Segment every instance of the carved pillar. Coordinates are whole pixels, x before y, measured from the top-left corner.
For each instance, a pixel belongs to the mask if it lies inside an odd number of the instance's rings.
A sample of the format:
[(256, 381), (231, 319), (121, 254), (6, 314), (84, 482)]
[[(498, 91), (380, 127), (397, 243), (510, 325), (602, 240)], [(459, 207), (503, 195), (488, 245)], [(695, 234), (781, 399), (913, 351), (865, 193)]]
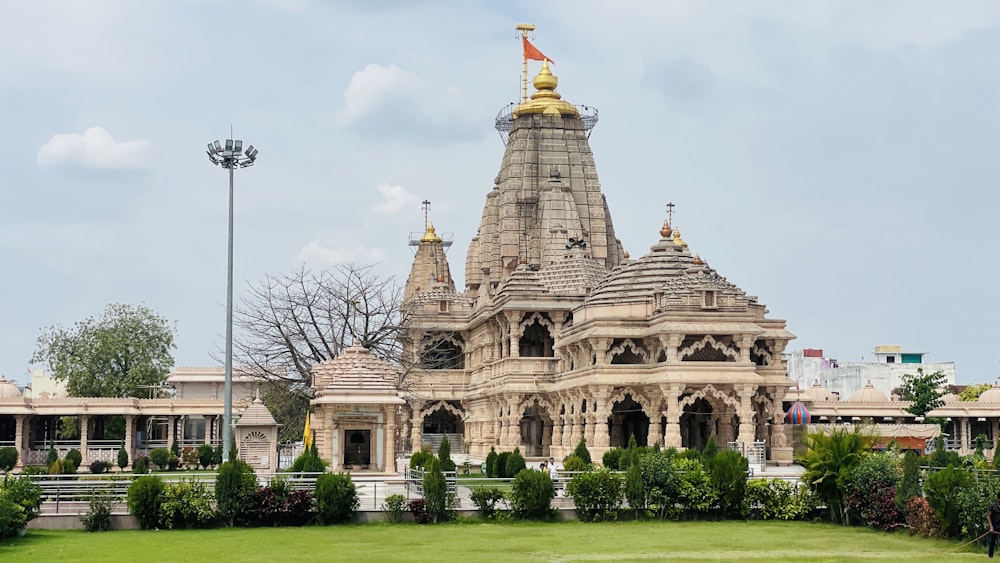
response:
[(670, 335), (660, 336), (660, 341), (664, 348), (666, 353), (666, 363), (675, 363), (679, 361), (677, 350), (682, 341), (682, 335), (678, 334), (668, 334)]
[(511, 312), (507, 312), (507, 318), (509, 325), (510, 357), (515, 358), (519, 357), (520, 321), (519, 314)]
[(785, 414), (783, 410), (783, 403), (785, 392), (785, 388), (780, 386), (773, 389), (772, 397), (773, 399), (773, 416), (771, 430), (771, 447), (787, 447), (787, 439), (786, 430), (784, 422)]
[(88, 441), (89, 415), (79, 415), (78, 420), (80, 428), (80, 440), (81, 466), (84, 466), (89, 463), (88, 446)]
[(592, 443), (596, 447), (608, 447), (610, 444), (610, 432), (607, 422), (610, 415), (608, 408), (608, 401), (609, 389), (601, 388), (596, 391), (593, 402), (594, 412), (594, 426), (593, 443), (588, 439), (588, 444)]
[(556, 413), (553, 417), (553, 422), (551, 438), (550, 456), (554, 457), (553, 448), (560, 448), (563, 444), (563, 431), (564, 417)]
[(411, 404), (412, 415), (410, 432), (411, 448), (411, 452), (415, 452), (420, 451), (421, 447), (422, 431), (422, 417), (420, 408), (415, 404)]
[(564, 438), (563, 445), (571, 449), (579, 442), (581, 435), (581, 415), (577, 413), (569, 416), (568, 422), (570, 426), (570, 430)]
[(659, 444), (661, 439), (661, 416), (654, 412), (650, 415), (650, 422), (647, 435), (646, 446), (651, 447), (655, 444)]
[(24, 443), (24, 426), (26, 415), (19, 414), (14, 415), (15, 421), (15, 438), (14, 445), (18, 452), (18, 457), (15, 466), (15, 470), (20, 470), (24, 465), (24, 461), (27, 457), (27, 449)]
[(175, 435), (176, 423), (177, 417), (172, 415), (168, 417), (167, 443), (166, 447), (169, 448), (171, 447), (176, 437)]
[(607, 356), (607, 352), (610, 345), (611, 339), (603, 338), (593, 339), (592, 343), (593, 349), (596, 356), (596, 364), (599, 366), (610, 365)]
[(753, 420), (753, 410), (752, 399), (755, 388), (752, 384), (742, 385), (739, 391), (740, 400), (739, 415), (739, 433), (737, 441), (747, 444), (755, 440), (755, 428)]
[(135, 415), (125, 415), (125, 431), (124, 446), (128, 455), (129, 461), (126, 470), (131, 470), (135, 456), (134, 432), (135, 420)]
[(739, 342), (739, 362), (747, 364), (752, 364), (752, 360), (750, 354), (754, 341), (754, 337), (751, 335), (741, 335)]
[(681, 389), (679, 384), (671, 384), (668, 386), (663, 386), (662, 391), (664, 395), (664, 401), (666, 409), (662, 414), (666, 419), (666, 427), (664, 430), (664, 447), (668, 448), (672, 447), (676, 448), (680, 448), (682, 444), (680, 429), (680, 420), (682, 412), (679, 403)]
[[(507, 405), (507, 410), (508, 414), (505, 425), (507, 428), (506, 446), (511, 449), (516, 447), (520, 447), (522, 443), (521, 437), (520, 418), (520, 413), (518, 410), (518, 398), (508, 398)], [(521, 455), (524, 455), (524, 450)]]
[(211, 444), (212, 428), (212, 422), (215, 417), (214, 415), (207, 415), (204, 417), (205, 421), (205, 427), (204, 444)]
[(386, 422), (384, 426), (385, 442), (385, 452), (383, 466), (379, 469), (382, 471), (396, 471), (396, 466), (395, 462), (397, 453), (396, 450), (396, 424), (395, 407), (390, 405), (386, 410)]

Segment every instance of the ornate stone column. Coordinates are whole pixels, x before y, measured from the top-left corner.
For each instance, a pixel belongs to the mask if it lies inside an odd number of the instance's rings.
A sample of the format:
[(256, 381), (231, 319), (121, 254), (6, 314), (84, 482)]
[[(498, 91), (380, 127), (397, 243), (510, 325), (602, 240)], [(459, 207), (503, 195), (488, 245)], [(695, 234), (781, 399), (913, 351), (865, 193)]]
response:
[(650, 423), (648, 429), (646, 442), (648, 447), (651, 447), (655, 444), (659, 444), (661, 439), (661, 416), (654, 412), (650, 418)]
[(18, 457), (15, 467), (16, 470), (20, 470), (24, 465), (24, 461), (27, 457), (27, 449), (24, 443), (24, 426), (26, 415), (19, 414), (14, 415), (15, 423), (15, 437), (14, 444), (17, 449)]
[(659, 338), (660, 342), (664, 348), (666, 353), (666, 363), (675, 363), (679, 361), (677, 352), (678, 348), (681, 343), (681, 335), (677, 334), (671, 334), (667, 335), (661, 335)]
[(395, 441), (396, 433), (396, 422), (395, 407), (391, 405), (385, 409), (385, 415), (386, 421), (384, 425), (385, 445), (385, 449), (384, 464), (380, 471), (396, 471), (396, 445)]
[(594, 420), (593, 441), (588, 439), (588, 444), (592, 444), (596, 447), (607, 448), (610, 444), (610, 430), (607, 423), (610, 414), (608, 408), (608, 397), (610, 390), (606, 388), (600, 388), (595, 391), (593, 403), (594, 409), (593, 422)]
[(783, 403), (785, 392), (785, 388), (781, 387), (775, 387), (772, 392), (773, 406), (773, 414), (771, 429), (771, 444), (772, 448), (782, 448), (787, 447), (787, 439), (786, 430), (784, 422), (785, 414), (783, 410)]
[(411, 452), (415, 452), (420, 451), (421, 447), (422, 431), (422, 419), (421, 410), (415, 403), (410, 403), (412, 415), (410, 432)]
[(125, 415), (125, 431), (124, 446), (128, 455), (129, 462), (125, 469), (127, 470), (131, 470), (135, 456), (134, 433), (135, 420), (136, 416), (134, 415)]
[(670, 384), (660, 387), (663, 393), (666, 410), (662, 412), (662, 416), (666, 418), (666, 427), (664, 430), (664, 447), (669, 448), (671, 447), (678, 448), (682, 447), (682, 442), (679, 424), (682, 412), (679, 403), (681, 389), (679, 384)]
[(739, 416), (740, 421), (737, 441), (747, 444), (755, 440), (755, 426), (753, 420), (753, 411), (752, 398), (755, 390), (753, 384), (745, 384), (740, 387), (739, 392), (740, 401)]
[(167, 443), (166, 447), (169, 448), (171, 447), (176, 437), (175, 435), (176, 429), (176, 423), (177, 417), (173, 415), (168, 416), (168, 422)]
[(555, 457), (553, 450), (553, 448), (560, 448), (563, 444), (563, 434), (564, 416), (562, 415), (556, 414), (552, 416), (553, 422), (551, 438), (550, 456)]
[(79, 415), (78, 419), (80, 427), (80, 442), (81, 464), (83, 466), (89, 463), (88, 447), (89, 421), (89, 415)]

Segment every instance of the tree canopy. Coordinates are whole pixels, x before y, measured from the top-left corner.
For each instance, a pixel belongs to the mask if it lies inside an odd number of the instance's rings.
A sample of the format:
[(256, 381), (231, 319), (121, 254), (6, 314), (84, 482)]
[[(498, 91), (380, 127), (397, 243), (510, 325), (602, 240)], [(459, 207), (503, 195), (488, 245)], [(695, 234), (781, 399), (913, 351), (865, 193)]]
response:
[(45, 363), (55, 380), (66, 381), (68, 395), (78, 397), (147, 397), (150, 393), (149, 386), (163, 385), (174, 362), (171, 352), (174, 347), (175, 325), (145, 306), (113, 303), (108, 305), (101, 314), (76, 323), (71, 329), (56, 325), (42, 329), (32, 361)]
[(922, 368), (917, 368), (916, 374), (903, 374), (903, 380), (901, 398), (913, 404), (906, 411), (916, 416), (924, 416), (929, 412), (944, 405), (943, 397), (946, 393), (943, 387), (946, 380), (945, 374), (941, 371), (925, 374)]
[(988, 383), (983, 383), (981, 384), (971, 384), (966, 386), (961, 392), (959, 396), (961, 401), (977, 401), (980, 395), (993, 386)]

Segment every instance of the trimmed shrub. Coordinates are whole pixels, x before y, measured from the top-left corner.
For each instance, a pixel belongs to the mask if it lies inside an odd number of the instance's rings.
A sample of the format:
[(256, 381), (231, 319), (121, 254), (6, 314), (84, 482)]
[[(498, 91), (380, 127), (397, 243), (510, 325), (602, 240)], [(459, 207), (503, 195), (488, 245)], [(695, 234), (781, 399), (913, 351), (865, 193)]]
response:
[(494, 516), (497, 511), (497, 505), (504, 500), (505, 496), (503, 491), (496, 487), (478, 487), (471, 490), (470, 499), (482, 518), (488, 519)]
[(516, 477), (520, 472), (522, 470), (526, 468), (526, 463), (518, 447), (515, 447), (514, 451), (511, 453), (506, 462), (505, 469), (505, 477)]
[(903, 469), (901, 478), (896, 490), (896, 494), (895, 501), (897, 509), (902, 513), (904, 513), (909, 503), (909, 499), (918, 496), (922, 496), (922, 489), (920, 481), (920, 475), (919, 458), (914, 451), (908, 450), (905, 454), (903, 460)]
[(248, 519), (253, 495), (257, 489), (257, 481), (252, 467), (240, 460), (236, 460), (224, 463), (219, 466), (215, 490), (218, 515), (226, 526), (231, 527), (242, 524)]
[(127, 495), (127, 501), (130, 513), (134, 516), (142, 529), (154, 529), (160, 527), (161, 507), (164, 497), (165, 487), (163, 481), (157, 476), (143, 476), (134, 480), (129, 487)]
[(510, 501), (512, 513), (515, 517), (526, 519), (539, 519), (552, 517), (553, 513), (551, 502), (555, 495), (555, 488), (548, 473), (534, 470), (522, 469), (516, 474), (510, 495)]
[(574, 455), (584, 461), (587, 466), (591, 466), (592, 464), (591, 454), (590, 453), (586, 446), (586, 439), (582, 436), (580, 440), (575, 448), (572, 455)]
[(969, 487), (972, 481), (972, 476), (968, 471), (949, 466), (928, 476), (924, 489), (926, 499), (937, 515), (944, 531), (948, 537), (956, 539), (962, 537), (961, 522), (959, 516), (958, 494), (961, 490)]
[(162, 471), (167, 469), (170, 457), (171, 457), (170, 451), (166, 448), (154, 448), (149, 453), (149, 460), (156, 465), (158, 470)]
[(431, 453), (422, 450), (413, 453), (411, 456), (409, 465), (411, 469), (424, 468), (430, 460), (434, 457)]
[(449, 494), (446, 479), (442, 470), (442, 465), (439, 460), (432, 458), (425, 467), (425, 472), (423, 476), (423, 494), (425, 501), (425, 510), (433, 523), (449, 519), (449, 511), (453, 504)]
[(496, 468), (494, 471), (494, 476), (498, 478), (509, 478), (513, 475), (508, 475), (506, 467), (507, 466), (507, 462), (512, 454), (512, 452), (502, 452), (497, 455)]
[(19, 452), (17, 448), (13, 447), (4, 447), (0, 449), (0, 473), (5, 473), (12, 470), (17, 463), (19, 456)]
[(27, 522), (39, 517), (42, 491), (27, 475), (17, 476), (7, 473), (0, 482), (0, 496), (14, 503), (22, 509)]
[(621, 508), (624, 483), (621, 476), (607, 468), (600, 468), (575, 475), (567, 486), (567, 494), (572, 497), (577, 510), (577, 515), (580, 520), (587, 521), (604, 521), (616, 519)]
[(915, 535), (919, 535), (924, 538), (941, 538), (945, 537), (945, 533), (941, 523), (935, 511), (924, 497), (911, 497), (908, 502), (906, 508), (907, 520), (911, 536)]
[(92, 474), (101, 474), (106, 472), (110, 470), (112, 466), (111, 463), (104, 461), (100, 460), (96, 460), (92, 462), (91, 461), (89, 469)]
[(497, 477), (497, 465), (498, 455), (495, 450), (495, 447), (491, 446), (490, 451), (487, 456), (483, 468), (483, 473), (485, 473), (487, 477), (492, 478)]
[(291, 525), (298, 526), (307, 524), (314, 516), (315, 506), (313, 496), (310, 491), (300, 490), (294, 490), (288, 496), (286, 500), (285, 515), (286, 523)]
[(571, 455), (565, 459), (563, 470), (569, 472), (578, 472), (587, 470), (587, 464), (582, 459), (575, 455)]
[(640, 465), (642, 478), (646, 491), (646, 498), (647, 506), (658, 518), (674, 518), (680, 514), (677, 505), (679, 500), (680, 478), (677, 470), (672, 462), (677, 451), (671, 448), (663, 451), (655, 451), (640, 458)]
[(896, 484), (901, 480), (895, 456), (883, 453), (875, 453), (866, 456), (850, 471), (841, 477), (846, 483), (842, 486), (846, 494), (844, 501), (849, 517), (859, 517), (864, 524), (877, 529), (890, 530), (904, 520), (896, 506)]
[(173, 457), (180, 458), (181, 456), (181, 451), (179, 447), (178, 441), (174, 438), (170, 446), (170, 452)]
[(639, 511), (645, 509), (646, 503), (646, 493), (642, 478), (640, 460), (637, 458), (630, 463), (625, 475), (624, 484), (624, 494), (630, 508), (634, 510), (637, 518), (639, 514)]
[(931, 467), (938, 468), (944, 468), (950, 465), (958, 467), (962, 462), (961, 457), (958, 452), (946, 450), (944, 436), (940, 434), (935, 440), (935, 448), (929, 458), (928, 463)]
[(198, 463), (202, 468), (206, 469), (213, 465), (215, 460), (214, 449), (210, 444), (203, 444), (198, 447), (197, 452)]
[(355, 486), (348, 473), (328, 474), (319, 475), (316, 481), (315, 498), (319, 522), (323, 524), (341, 523), (350, 521), (359, 507), (359, 501)]
[(807, 488), (797, 489), (792, 483), (779, 479), (754, 478), (748, 481), (743, 499), (742, 514), (746, 519), (765, 520), (795, 520), (805, 518), (815, 505), (815, 498)]
[(141, 456), (137, 458), (133, 467), (133, 473), (138, 474), (145, 474), (149, 473), (149, 458), (146, 456)]
[(202, 528), (210, 526), (214, 522), (216, 514), (213, 505), (213, 495), (207, 489), (203, 483), (191, 480), (174, 484), (166, 484), (164, 492), (164, 499), (161, 505), (161, 513), (160, 522), (167, 528)]
[(401, 494), (394, 494), (386, 496), (381, 508), (386, 514), (386, 518), (389, 522), (398, 523), (402, 521), (403, 515), (406, 509), (406, 497)]
[(450, 452), (450, 442), (446, 435), (444, 436), (440, 444), (438, 451), (438, 458), (441, 464), (441, 470), (445, 472), (455, 471), (456, 466), (455, 462), (451, 459)]
[(129, 462), (129, 456), (127, 451), (123, 446), (118, 450), (117, 457), (117, 464), (122, 472), (128, 466)]
[(715, 440), (714, 435), (710, 435), (706, 443), (701, 452), (702, 459), (706, 462), (714, 458), (719, 452), (718, 447)]
[(74, 448), (69, 450), (66, 455), (64, 459), (66, 461), (71, 461), (74, 468), (79, 468), (82, 463), (82, 455), (79, 450)]
[(613, 447), (605, 452), (602, 457), (602, 465), (606, 468), (612, 470), (618, 470), (622, 469), (620, 462), (626, 455), (626, 450), (618, 447)]
[(311, 449), (299, 455), (294, 461), (289, 471), (297, 473), (321, 473), (325, 472), (328, 465), (326, 461), (322, 459)]
[(60, 458), (58, 452), (54, 447), (50, 447), (47, 454), (46, 465), (47, 467), (51, 467), (52, 464)]
[(111, 528), (111, 515), (117, 503), (115, 497), (106, 491), (100, 491), (93, 494), (89, 502), (89, 508), (87, 513), (81, 515), (80, 519), (85, 530), (89, 532), (96, 532), (109, 531)]
[(675, 457), (673, 463), (680, 474), (679, 500), (689, 513), (700, 515), (707, 514), (714, 506), (719, 496), (717, 491), (713, 486), (711, 477), (700, 461), (694, 459)]
[(705, 458), (707, 467), (710, 474), (712, 486), (718, 493), (718, 505), (723, 516), (727, 518), (737, 518), (741, 514), (749, 469), (748, 460), (738, 452), (730, 450), (726, 450)]
[(419, 524), (426, 524), (430, 523), (431, 519), (426, 510), (426, 502), (423, 498), (411, 500), (408, 505), (408, 510), (413, 514), (415, 522)]

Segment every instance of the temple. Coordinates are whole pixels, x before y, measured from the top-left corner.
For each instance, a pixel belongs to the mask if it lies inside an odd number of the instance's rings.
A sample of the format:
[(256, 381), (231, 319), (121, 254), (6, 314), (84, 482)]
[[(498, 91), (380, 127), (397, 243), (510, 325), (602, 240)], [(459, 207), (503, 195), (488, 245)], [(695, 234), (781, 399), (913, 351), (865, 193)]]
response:
[(474, 456), (519, 447), (525, 455), (563, 458), (583, 439), (597, 456), (610, 447), (627, 445), (631, 436), (641, 445), (700, 449), (711, 435), (718, 443), (745, 449), (754, 447), (783, 462), (792, 461), (784, 432), (782, 402), (791, 383), (781, 357), (792, 336), (782, 320), (769, 318), (764, 305), (718, 273), (690, 249), (670, 215), (663, 225), (650, 225), (650, 252), (632, 260), (616, 237), (611, 212), (603, 195), (589, 138), (597, 113), (563, 100), (547, 61), (543, 62), (530, 97), (497, 119), (507, 145), (492, 189), (486, 194), (480, 223), (465, 258), (465, 291), (456, 289), (442, 241), (431, 224), (420, 239), (404, 293), (406, 363), (418, 366), (403, 397), (407, 400), (399, 434), (410, 439), (400, 447), (414, 449), (449, 436), (453, 448)]

